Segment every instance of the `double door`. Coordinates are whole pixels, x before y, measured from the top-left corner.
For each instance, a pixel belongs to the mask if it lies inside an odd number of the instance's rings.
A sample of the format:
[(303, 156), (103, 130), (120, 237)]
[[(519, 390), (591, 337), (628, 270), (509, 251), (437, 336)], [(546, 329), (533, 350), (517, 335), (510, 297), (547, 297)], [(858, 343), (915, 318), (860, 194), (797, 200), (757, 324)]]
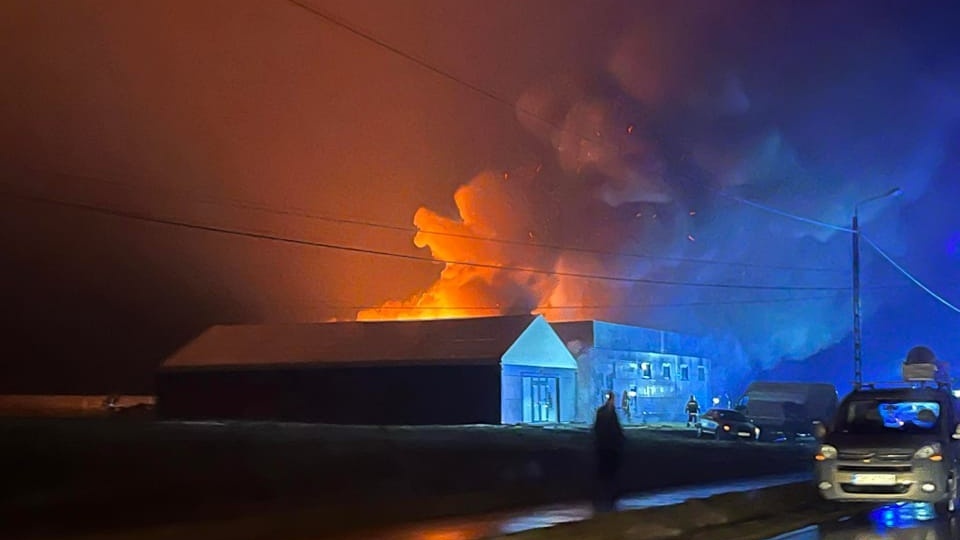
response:
[(559, 377), (536, 377), (526, 376), (522, 378), (523, 396), (523, 423), (558, 423)]

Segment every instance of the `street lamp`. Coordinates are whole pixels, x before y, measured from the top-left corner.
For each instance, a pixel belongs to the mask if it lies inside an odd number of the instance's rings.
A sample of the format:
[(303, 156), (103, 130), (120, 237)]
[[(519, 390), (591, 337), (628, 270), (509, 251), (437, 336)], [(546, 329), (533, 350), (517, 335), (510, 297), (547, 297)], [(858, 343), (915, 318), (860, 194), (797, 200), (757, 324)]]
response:
[(855, 389), (859, 389), (862, 385), (862, 349), (860, 283), (860, 233), (858, 217), (860, 207), (868, 203), (901, 195), (902, 191), (898, 186), (884, 193), (868, 198), (856, 203), (852, 220), (853, 282), (853, 323), (854, 357), (855, 378), (854, 385)]

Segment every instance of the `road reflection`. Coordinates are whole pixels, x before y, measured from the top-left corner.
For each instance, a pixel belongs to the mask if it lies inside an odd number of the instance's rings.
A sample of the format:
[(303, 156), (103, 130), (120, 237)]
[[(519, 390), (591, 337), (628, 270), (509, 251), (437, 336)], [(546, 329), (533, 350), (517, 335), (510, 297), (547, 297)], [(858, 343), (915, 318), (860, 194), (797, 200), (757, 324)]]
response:
[[(587, 503), (546, 506), (518, 511), (469, 516), (405, 525), (373, 531), (364, 531), (358, 534), (341, 536), (341, 540), (355, 540), (375, 538), (379, 540), (475, 540), (588, 519), (595, 515), (592, 506)], [(617, 504), (617, 510), (629, 510), (677, 504), (693, 498), (700, 498), (727, 492), (751, 490), (809, 480), (809, 474), (775, 476), (681, 488), (674, 488), (624, 496)]]
[(960, 518), (956, 517), (948, 518), (937, 516), (931, 504), (923, 503), (903, 503), (879, 507), (871, 512), (839, 522), (805, 529), (777, 537), (771, 540), (951, 540), (960, 538)]

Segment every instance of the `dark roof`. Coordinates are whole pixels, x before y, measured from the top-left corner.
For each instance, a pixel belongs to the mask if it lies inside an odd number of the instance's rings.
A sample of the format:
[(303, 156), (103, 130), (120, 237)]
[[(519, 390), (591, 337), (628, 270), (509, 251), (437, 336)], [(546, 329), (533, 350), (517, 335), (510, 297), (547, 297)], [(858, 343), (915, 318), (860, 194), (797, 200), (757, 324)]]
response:
[(276, 324), (258, 325), (223, 325), (211, 327), (167, 359), (163, 365), (165, 369), (233, 367), (251, 368), (283, 365), (391, 363), (404, 364), (434, 363), (443, 364), (471, 362), (480, 363), (496, 363), (538, 316), (534, 315), (457, 319)]
[(594, 321), (587, 320), (585, 321), (576, 321), (552, 322), (551, 325), (567, 346), (574, 341), (578, 341), (588, 346), (594, 345)]

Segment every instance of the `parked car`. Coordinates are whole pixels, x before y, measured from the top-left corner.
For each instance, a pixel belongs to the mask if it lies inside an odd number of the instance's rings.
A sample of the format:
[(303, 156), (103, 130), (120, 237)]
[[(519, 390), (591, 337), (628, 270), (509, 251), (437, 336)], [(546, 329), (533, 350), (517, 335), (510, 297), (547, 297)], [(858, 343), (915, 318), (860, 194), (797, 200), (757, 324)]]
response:
[(911, 382), (898, 387), (877, 387), (869, 384), (850, 393), (843, 401), (832, 426), (819, 433), (822, 445), (816, 457), (815, 480), (822, 498), (833, 501), (873, 502), (882, 503), (915, 502), (933, 503), (940, 512), (946, 514), (955, 512), (960, 501), (960, 490), (956, 480), (960, 475), (960, 421), (955, 410), (957, 402), (946, 385), (919, 388)]
[(789, 440), (801, 435), (811, 434), (814, 422), (826, 423), (833, 417), (839, 401), (836, 388), (833, 384), (821, 383), (775, 382), (752, 382), (734, 408), (745, 415), (752, 423), (761, 428), (765, 439), (775, 440), (781, 434)]
[(843, 399), (831, 425), (816, 425), (815, 434), (822, 444), (816, 456), (814, 478), (821, 496), (827, 500), (841, 502), (899, 503), (910, 502), (932, 503), (939, 514), (953, 515), (960, 511), (960, 402), (950, 385), (945, 367), (928, 348), (921, 346), (912, 348), (902, 366), (902, 383), (861, 384)]
[(712, 436), (717, 439), (760, 440), (760, 428), (748, 420), (746, 416), (740, 412), (731, 409), (713, 408), (700, 415), (697, 425), (697, 438), (706, 435)]

